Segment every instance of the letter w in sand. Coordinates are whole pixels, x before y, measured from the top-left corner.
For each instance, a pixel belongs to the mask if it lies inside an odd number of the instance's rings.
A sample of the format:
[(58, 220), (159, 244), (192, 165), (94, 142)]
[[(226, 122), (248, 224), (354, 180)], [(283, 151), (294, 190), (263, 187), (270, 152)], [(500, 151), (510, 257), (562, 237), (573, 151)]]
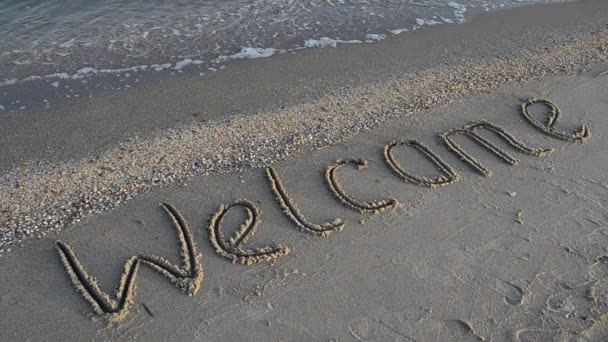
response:
[(125, 264), (118, 288), (113, 299), (100, 288), (95, 278), (89, 274), (69, 245), (60, 241), (56, 241), (56, 248), (72, 283), (75, 287), (91, 305), (95, 313), (104, 316), (110, 323), (119, 321), (126, 317), (133, 302), (137, 273), (141, 264), (148, 265), (166, 277), (176, 286), (189, 296), (195, 295), (199, 290), (203, 280), (202, 254), (198, 252), (193, 236), (185, 221), (177, 210), (169, 204), (162, 204), (177, 231), (182, 263), (181, 267), (174, 265), (162, 257), (141, 255), (131, 257)]
[(500, 147), (488, 140), (478, 133), (479, 130), (486, 130), (503, 139), (503, 141), (520, 152), (528, 155), (540, 157), (548, 155), (554, 151), (549, 148), (532, 148), (527, 146), (515, 138), (504, 129), (492, 123), (483, 120), (460, 127), (452, 129), (444, 133), (440, 134), (440, 137), (451, 151), (458, 155), (461, 159), (476, 171), (484, 176), (490, 176), (492, 172), (472, 156), (453, 140), (453, 136), (458, 135), (464, 135), (469, 137), (474, 141), (494, 154), (503, 161), (511, 165), (516, 165), (519, 161)]

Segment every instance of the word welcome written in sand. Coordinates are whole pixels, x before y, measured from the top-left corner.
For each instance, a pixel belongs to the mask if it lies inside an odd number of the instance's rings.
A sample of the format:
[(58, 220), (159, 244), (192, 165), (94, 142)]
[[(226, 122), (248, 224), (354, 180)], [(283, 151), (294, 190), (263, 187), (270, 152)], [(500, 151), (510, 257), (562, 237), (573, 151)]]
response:
[[(178, 266), (159, 256), (140, 255), (131, 257), (125, 264), (121, 279), (113, 298), (101, 290), (95, 278), (89, 274), (69, 245), (60, 241), (56, 242), (57, 251), (73, 285), (91, 305), (95, 313), (104, 317), (110, 322), (117, 322), (126, 316), (133, 302), (138, 270), (141, 265), (148, 266), (162, 274), (188, 296), (197, 295), (203, 281), (202, 255), (198, 250), (191, 231), (181, 214), (170, 204), (162, 204), (177, 231), (182, 265)], [(222, 205), (212, 217), (209, 226), (211, 244), (216, 250), (217, 254), (233, 261), (248, 265), (260, 262), (273, 262), (291, 252), (290, 248), (280, 244), (248, 249), (242, 246), (255, 235), (261, 223), (260, 210), (250, 201), (242, 199), (227, 205)], [(455, 170), (428, 147), (415, 140), (392, 142), (385, 146), (384, 159), (391, 170), (398, 176), (408, 182), (421, 186), (432, 188), (449, 185), (461, 178)], [(452, 139), (459, 134), (465, 136), (510, 165), (516, 165), (519, 161), (506, 151), (483, 136), (478, 132), (483, 131), (491, 133), (505, 143), (521, 153), (538, 157), (546, 156), (553, 152), (551, 148), (529, 147), (501, 127), (486, 121), (480, 121), (452, 129), (438, 135), (444, 144), (467, 165), (483, 176), (491, 176), (491, 171)], [(556, 105), (546, 99), (530, 99), (521, 105), (522, 116), (534, 127), (545, 135), (569, 142), (585, 142), (590, 136), (589, 129), (584, 125), (573, 133), (561, 132), (556, 128), (561, 112)], [(340, 217), (320, 224), (310, 222), (302, 213), (282, 183), (275, 169), (270, 166), (265, 172), (278, 203), (285, 215), (302, 232), (320, 236), (327, 236), (344, 228), (345, 222)], [(396, 199), (382, 199), (371, 201), (361, 201), (346, 192), (342, 186), (338, 175), (341, 168), (350, 165), (362, 170), (368, 167), (367, 161), (360, 159), (343, 159), (331, 164), (325, 172), (325, 179), (330, 191), (340, 203), (361, 213), (377, 213), (399, 205)], [(394, 158), (393, 151), (397, 146), (410, 146), (435, 165), (441, 174), (433, 178), (410, 173)], [(247, 218), (230, 238), (225, 237), (222, 229), (224, 217), (232, 210), (237, 208), (245, 209)], [(545, 122), (540, 122), (529, 113), (529, 109), (534, 103), (548, 107), (548, 116)]]

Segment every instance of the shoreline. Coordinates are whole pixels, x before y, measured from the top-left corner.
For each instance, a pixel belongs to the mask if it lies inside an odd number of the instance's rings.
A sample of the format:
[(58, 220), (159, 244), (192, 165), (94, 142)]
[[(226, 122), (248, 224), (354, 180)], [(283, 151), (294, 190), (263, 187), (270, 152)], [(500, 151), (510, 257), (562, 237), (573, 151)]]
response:
[[(44, 81), (49, 84), (82, 79), (94, 81), (91, 76), (102, 75), (138, 74), (147, 71), (161, 71), (180, 72), (185, 67), (199, 65), (192, 72), (213, 72), (220, 67), (219, 63), (230, 59), (261, 58), (311, 47), (325, 47), (339, 44), (368, 43), (405, 32), (418, 30), (422, 27), (447, 23), (464, 23), (466, 19), (484, 12), (497, 11), (531, 4), (511, 0), (498, 3), (476, 0), (464, 5), (448, 0), (441, 0), (430, 3), (428, 7), (396, 2), (362, 2), (338, 3), (322, 0), (316, 0), (302, 6), (284, 6), (289, 2), (253, 3), (249, 8), (238, 1), (227, 2), (215, 5), (186, 3), (192, 7), (178, 24), (165, 19), (164, 25), (150, 23), (163, 20), (154, 17), (141, 21), (125, 22), (123, 29), (115, 28), (114, 36), (107, 42), (108, 36), (94, 38), (87, 34), (91, 28), (83, 21), (80, 36), (72, 37), (60, 28), (42, 40), (19, 45), (19, 35), (26, 41), (40, 32), (24, 32), (17, 19), (14, 35), (6, 38), (7, 49), (0, 60), (0, 74), (6, 75), (0, 82), (0, 87), (35, 81)], [(251, 27), (244, 15), (248, 11), (259, 13), (258, 22), (271, 25), (270, 31)], [(238, 24), (253, 28), (254, 43), (239, 36)], [(218, 21), (236, 36), (232, 41), (216, 31), (219, 27)], [(352, 16), (362, 10), (367, 17), (362, 24), (354, 24)], [(113, 20), (98, 12), (98, 28), (104, 27), (104, 21)], [(33, 9), (28, 6), (14, 14), (27, 16)], [(43, 10), (37, 14), (51, 26), (53, 18), (43, 18), (48, 14)], [(154, 12), (151, 8), (145, 8), (145, 2), (140, 11)], [(180, 17), (179, 8), (175, 8), (174, 19)], [(240, 20), (226, 15), (240, 13)], [(217, 10), (213, 15), (209, 15), (208, 10)], [(42, 49), (45, 61), (40, 61)], [(21, 107), (13, 104), (11, 110)], [(134, 10), (129, 5), (124, 10)], [(156, 51), (161, 46), (167, 50)], [(289, 24), (277, 26), (279, 22)], [(60, 65), (72, 69), (61, 69)], [(72, 10), (78, 12), (78, 5)], [(170, 24), (178, 25), (171, 29)], [(562, 0), (545, 0), (558, 2)], [(538, 3), (543, 1), (529, 0)]]
[(345, 141), (359, 132), (369, 130), (390, 119), (403, 117), (437, 108), (461, 99), (485, 93), (509, 84), (522, 83), (548, 76), (581, 72), (590, 66), (607, 60), (608, 39), (605, 30), (541, 51), (517, 51), (521, 56), (514, 58), (500, 57), (468, 61), (460, 65), (452, 65), (411, 73), (404, 78), (394, 77), (382, 81), (364, 82), (347, 90), (343, 89), (312, 102), (289, 106), (284, 109), (250, 116), (233, 116), (226, 120), (213, 120), (205, 123), (193, 122), (155, 134), (150, 137), (134, 138), (98, 155), (67, 161), (25, 163), (10, 171), (5, 172), (0, 179), (0, 203), (2, 222), (0, 229), (0, 251), (33, 236), (41, 237), (97, 213), (121, 206), (134, 196), (175, 183), (185, 182), (197, 175), (238, 171), (248, 168), (259, 168), (284, 159), (304, 149), (325, 147)]
[[(52, 104), (51, 108), (31, 108), (14, 113), (0, 112), (3, 123), (0, 127), (0, 145), (5, 147), (0, 157), (0, 171), (6, 171), (22, 162), (33, 161), (57, 161), (74, 160), (101, 153), (132, 137), (149, 135), (163, 129), (225, 119), (234, 116), (247, 116), (262, 112), (274, 111), (306, 102), (314, 102), (329, 92), (370, 84), (382, 79), (390, 79), (443, 65), (461, 64), (499, 57), (516, 57), (519, 52), (539, 50), (579, 38), (593, 31), (607, 20), (600, 15), (607, 9), (604, 3), (595, 0), (559, 4), (537, 5), (482, 14), (467, 23), (429, 26), (417, 31), (388, 38), (373, 44), (345, 46), (335, 49), (306, 49), (295, 54), (286, 54), (265, 59), (232, 62), (222, 71), (204, 78), (186, 73), (167, 78), (153, 74), (136, 87), (99, 94), (91, 98), (85, 96), (58, 102), (53, 98), (59, 89), (31, 85), (15, 88), (16, 94), (24, 95), (34, 102)], [(78, 92), (78, 86), (61, 90), (73, 95)]]

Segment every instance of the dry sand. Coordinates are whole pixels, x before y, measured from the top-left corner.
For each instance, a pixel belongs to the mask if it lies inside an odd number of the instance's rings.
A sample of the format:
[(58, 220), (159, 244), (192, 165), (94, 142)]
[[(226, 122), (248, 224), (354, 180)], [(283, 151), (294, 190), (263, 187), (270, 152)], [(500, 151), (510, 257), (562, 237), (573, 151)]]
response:
[[(2, 312), (11, 312), (3, 317), (1, 329), (11, 339), (155, 340), (283, 340), (448, 341), (457, 340), (518, 341), (603, 341), (607, 335), (608, 291), (606, 192), (608, 188), (605, 132), (608, 83), (594, 71), (586, 75), (553, 77), (519, 87), (510, 87), (426, 114), (396, 120), (354, 137), (348, 143), (306, 153), (273, 165), (290, 197), (308, 221), (321, 223), (338, 217), (345, 222), (344, 229), (325, 238), (302, 231), (281, 209), (263, 170), (194, 178), (186, 185), (168, 187), (133, 199), (125, 207), (95, 216), (61, 234), (61, 240), (69, 245), (107, 293), (118, 283), (125, 261), (140, 254), (157, 255), (179, 265), (180, 252), (174, 227), (158, 203), (171, 202), (188, 222), (203, 259), (205, 275), (199, 294), (186, 296), (152, 268), (140, 266), (131, 310), (117, 326), (110, 327), (72, 287), (50, 239), (37, 240), (2, 257)], [(244, 266), (217, 255), (209, 233), (210, 219), (220, 204), (227, 204), (244, 197), (260, 210), (258, 233), (240, 246), (247, 250), (281, 243), (292, 251), (271, 264)], [(521, 154), (495, 138), (490, 139), (520, 161), (511, 166), (464, 137), (456, 137), (460, 145), (494, 174), (485, 178), (449, 152), (436, 134), (481, 119), (493, 122), (530, 147), (553, 148), (551, 156), (538, 157)], [(417, 139), (425, 144), (460, 176), (456, 182), (433, 190), (403, 181), (384, 163), (383, 148), (393, 140)], [(560, 105), (563, 112), (557, 128), (571, 133), (585, 123), (593, 135), (585, 144), (569, 143), (543, 135), (522, 116), (519, 106), (525, 97), (546, 97)], [(338, 158), (365, 158), (370, 164), (366, 170), (345, 167), (337, 170), (344, 190), (353, 198), (363, 201), (394, 197), (402, 206), (376, 214), (360, 214), (337, 201), (324, 181), (324, 170)], [(396, 147), (392, 154), (409, 173), (434, 178), (438, 173), (434, 164), (410, 147)], [(245, 212), (233, 209), (224, 218), (222, 228), (228, 237), (247, 219)], [(534, 106), (538, 119), (548, 112)]]
[[(112, 208), (121, 207), (127, 201), (139, 194), (178, 182), (186, 182), (191, 176), (268, 166), (271, 162), (284, 159), (305, 147), (322, 147), (344, 141), (354, 134), (373, 128), (391, 118), (407, 116), (450, 103), (459, 99), (489, 92), (507, 84), (536, 80), (548, 75), (570, 74), (583, 71), (596, 63), (608, 60), (608, 34), (604, 17), (593, 25), (588, 24), (580, 31), (573, 31), (570, 36), (556, 41), (539, 52), (536, 40), (521, 50), (514, 50), (507, 54), (499, 54), (491, 58), (478, 58), (447, 66), (435, 66), (434, 68), (412, 71), (404, 77), (383, 78), (354, 88), (340, 89), (323, 96), (316, 101), (255, 115), (233, 117), (206, 123), (194, 123), (163, 131), (145, 137), (132, 137), (115, 147), (97, 155), (90, 155), (84, 158), (51, 162), (40, 160), (23, 162), (0, 177), (0, 254), (11, 247), (9, 246), (31, 237), (42, 237), (69, 224), (80, 222), (81, 219)], [(580, 10), (608, 10), (608, 4), (593, 1), (578, 6)], [(19, 141), (12, 141), (9, 151), (21, 145)], [(484, 41), (478, 42), (478, 46), (484, 46)], [(80, 140), (71, 145), (80, 146)], [(587, 25), (596, 29), (590, 32)], [(373, 69), (366, 71), (373, 74)]]
[[(106, 187), (106, 182), (138, 181), (142, 188), (107, 188), (120, 194), (118, 208), (100, 207), (88, 219), (4, 254), (0, 259), (0, 329), (4, 340), (144, 340), (257, 341), (261, 340), (416, 341), (605, 341), (608, 336), (608, 141), (605, 135), (608, 88), (605, 33), (556, 44), (552, 50), (487, 61), (419, 72), (417, 80), (376, 82), (374, 88), (361, 88), (261, 117), (273, 121), (272, 131), (250, 132), (260, 117), (240, 117), (199, 126), (200, 131), (229, 129), (230, 134), (216, 139), (226, 156), (211, 160), (207, 168), (191, 169), (201, 156), (191, 153), (208, 140), (195, 139), (182, 128), (122, 145), (139, 148), (111, 150), (98, 158), (20, 168), (4, 175), (2, 205), (4, 218), (20, 213), (39, 213), (75, 194), (78, 186)], [(547, 98), (562, 109), (558, 122), (543, 105), (531, 104), (528, 119), (520, 108), (530, 98)], [(472, 122), (488, 121), (498, 134), (472, 133)], [(161, 164), (151, 176), (163, 180), (155, 183), (137, 173), (153, 161)], [(461, 127), (469, 136), (451, 135), (451, 146), (439, 134)], [(22, 241), (23, 236), (4, 237), (4, 243)], [(284, 128), (265, 142), (255, 139)], [(94, 195), (82, 203), (95, 207)], [(245, 136), (248, 149), (236, 144)], [(268, 171), (260, 168), (279, 158)], [(321, 107), (330, 109), (329, 113), (314, 114)], [(98, 183), (87, 181), (95, 171)], [(107, 162), (108, 171), (95, 164)], [(65, 243), (56, 250), (56, 238)], [(187, 140), (188, 148), (176, 149)], [(421, 144), (402, 144), (413, 139)], [(380, 96), (378, 90), (393, 90)], [(205, 153), (215, 153), (213, 144)]]

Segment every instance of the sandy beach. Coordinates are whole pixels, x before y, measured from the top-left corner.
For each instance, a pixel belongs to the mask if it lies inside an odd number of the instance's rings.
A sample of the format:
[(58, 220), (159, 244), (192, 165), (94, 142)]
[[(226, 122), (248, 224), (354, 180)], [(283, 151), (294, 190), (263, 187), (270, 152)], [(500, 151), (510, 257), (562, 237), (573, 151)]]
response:
[(464, 24), (432, 26), (375, 43), (303, 51), (255, 61), (236, 61), (204, 80), (185, 74), (98, 96), (58, 102), (49, 108), (7, 114), (0, 126), (0, 282), (1, 340), (280, 341), (601, 341), (608, 339), (608, 160), (605, 153), (608, 101), (608, 2), (588, 0), (561, 4), (531, 6), (483, 14)]

